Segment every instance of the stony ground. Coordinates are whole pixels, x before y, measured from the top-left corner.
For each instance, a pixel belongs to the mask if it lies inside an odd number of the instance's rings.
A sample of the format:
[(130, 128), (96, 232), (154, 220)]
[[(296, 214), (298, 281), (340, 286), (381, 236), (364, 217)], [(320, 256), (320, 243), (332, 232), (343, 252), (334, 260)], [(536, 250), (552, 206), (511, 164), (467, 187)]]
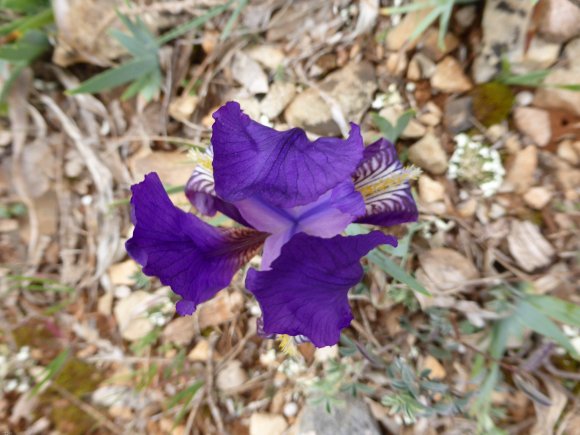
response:
[[(579, 304), (580, 93), (572, 89), (580, 83), (580, 5), (575, 0), (491, 1), (454, 6), (442, 45), (437, 21), (412, 39), (432, 9), (389, 14), (390, 1), (366, 0), (301, 1), (267, 0), (240, 2), (159, 49), (163, 91), (152, 98), (121, 98), (126, 86), (91, 94), (68, 95), (64, 92), (128, 56), (107, 30), (125, 28), (113, 11), (116, 6), (129, 17), (140, 16), (153, 33), (160, 34), (205, 13), (220, 2), (211, 0), (139, 1), (130, 9), (120, 0), (54, 0), (55, 25), (48, 25), (51, 50), (22, 71), (11, 87), (0, 122), (0, 427), (8, 433), (292, 434), (461, 433), (579, 434), (579, 364), (561, 346), (565, 340), (580, 352), (577, 311), (562, 312), (555, 330), (526, 317), (497, 354), (497, 335), (506, 324), (513, 295), (548, 296)], [(393, 258), (433, 294), (430, 298), (417, 294), (369, 261), (363, 283), (351, 292), (355, 320), (338, 347), (318, 349), (301, 344), (297, 358), (283, 354), (275, 341), (256, 337), (257, 303), (243, 290), (243, 273), (225, 290), (190, 317), (176, 318), (171, 291), (143, 275), (122, 247), (132, 230), (128, 210), (129, 186), (153, 170), (170, 186), (184, 186), (192, 170), (189, 149), (209, 144), (213, 111), (227, 100), (237, 100), (251, 117), (280, 129), (296, 125), (315, 135), (344, 135), (350, 121), (361, 123), (366, 143), (385, 133), (384, 119), (394, 126), (409, 108), (414, 111), (396, 142), (402, 159), (424, 169), (414, 188), (422, 216), (417, 224), (392, 229), (404, 246)], [(185, 196), (176, 188), (172, 200), (189, 210)], [(213, 223), (230, 224), (218, 216)]]

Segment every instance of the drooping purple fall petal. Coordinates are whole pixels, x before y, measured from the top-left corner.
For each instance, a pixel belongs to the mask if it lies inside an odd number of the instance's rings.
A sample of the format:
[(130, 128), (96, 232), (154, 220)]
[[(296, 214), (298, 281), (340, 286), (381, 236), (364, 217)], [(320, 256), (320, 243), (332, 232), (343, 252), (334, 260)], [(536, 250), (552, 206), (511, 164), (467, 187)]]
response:
[(394, 146), (385, 139), (380, 139), (367, 147), (364, 152), (364, 156), (354, 175), (355, 187), (363, 194), (366, 206), (366, 214), (355, 222), (384, 226), (391, 226), (418, 220), (418, 209), (412, 195), (409, 181), (404, 181), (400, 175), (405, 170), (398, 157)]
[(348, 237), (338, 236), (328, 239), (318, 238), (301, 233), (296, 235), (283, 246), (281, 255), (273, 262), (269, 271), (259, 271), (252, 269), (247, 273), (246, 286), (254, 295), (260, 304), (263, 315), (263, 329), (266, 334), (304, 335), (318, 347), (333, 345), (338, 342), (341, 330), (349, 325), (353, 317), (349, 306), (347, 294), (350, 288), (360, 281), (363, 275), (360, 259), (375, 247), (381, 244), (397, 245), (396, 239), (377, 231), (368, 234)]
[(132, 216), (135, 227), (132, 238), (126, 242), (126, 249), (130, 256), (143, 266), (143, 271), (146, 275), (158, 277), (163, 284), (171, 286), (172, 290), (183, 298), (177, 305), (177, 310), (181, 315), (192, 314), (198, 304), (209, 299), (230, 283), (237, 270), (255, 254), (262, 244), (266, 235), (250, 229), (223, 230), (215, 228), (189, 213), (184, 212), (172, 204), (156, 172), (146, 175), (144, 181), (132, 186)]
[(349, 178), (356, 168), (363, 155), (363, 144), (359, 126), (352, 124), (350, 136), (345, 140), (334, 138), (321, 138), (311, 142), (306, 136), (304, 131), (297, 128), (280, 132), (255, 122), (242, 112), (238, 103), (228, 102), (213, 114), (215, 121), (211, 140), (214, 152), (213, 166), (216, 192), (224, 201), (233, 202), (256, 197), (270, 204), (286, 208), (308, 204), (330, 189)]

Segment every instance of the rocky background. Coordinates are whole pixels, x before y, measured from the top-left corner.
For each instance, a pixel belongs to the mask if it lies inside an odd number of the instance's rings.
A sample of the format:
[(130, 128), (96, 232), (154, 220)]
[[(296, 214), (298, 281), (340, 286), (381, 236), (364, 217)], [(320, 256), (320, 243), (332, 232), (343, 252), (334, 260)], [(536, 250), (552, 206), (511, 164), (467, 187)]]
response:
[[(130, 7), (122, 0), (53, 0), (54, 23), (44, 27), (50, 46), (45, 53), (20, 71), (8, 90), (0, 123), (0, 429), (7, 433), (38, 434), (137, 433), (160, 434), (456, 434), (463, 433), (580, 434), (578, 362), (570, 354), (580, 350), (577, 310), (570, 303), (552, 327), (528, 316), (497, 354), (495, 346), (514, 294), (555, 297), (579, 304), (580, 84), (580, 3), (572, 0), (492, 0), (467, 4), (435, 2), (409, 13), (393, 12), (391, 0), (331, 1), (241, 0), (154, 52), (162, 73), (159, 93), (122, 98), (127, 85), (92, 93), (64, 93), (97, 74), (123, 63), (129, 55), (110, 30), (127, 31), (116, 12), (138, 18), (156, 36), (203, 15), (221, 2), (210, 0), (141, 0)], [(351, 292), (355, 320), (340, 347), (317, 349), (305, 343), (296, 359), (283, 354), (275, 341), (255, 336), (259, 305), (244, 291), (242, 271), (232, 285), (189, 317), (176, 318), (170, 289), (144, 276), (122, 247), (132, 231), (128, 209), (129, 186), (153, 170), (175, 188), (174, 201), (190, 210), (181, 189), (193, 169), (188, 149), (209, 143), (213, 111), (227, 100), (237, 100), (251, 117), (278, 129), (299, 126), (315, 136), (344, 134), (350, 121), (361, 123), (367, 144), (406, 117), (396, 143), (402, 159), (424, 169), (414, 189), (422, 216), (417, 224), (392, 229), (404, 247), (394, 258), (434, 296), (428, 298), (415, 293), (374, 264), (365, 264), (365, 282)], [(4, 87), (17, 63), (2, 62), (0, 80)], [(19, 33), (2, 36), (0, 48), (19, 38)], [(6, 8), (1, 15), (10, 23), (16, 12)], [(436, 8), (449, 6), (447, 30), (443, 10), (435, 16)], [(218, 216), (213, 223), (229, 224)]]

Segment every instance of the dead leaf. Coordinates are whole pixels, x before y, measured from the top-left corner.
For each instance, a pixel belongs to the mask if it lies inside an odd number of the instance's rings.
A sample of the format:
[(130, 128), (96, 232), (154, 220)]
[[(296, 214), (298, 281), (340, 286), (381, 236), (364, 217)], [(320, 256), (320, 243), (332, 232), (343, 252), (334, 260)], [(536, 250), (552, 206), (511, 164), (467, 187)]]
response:
[(141, 181), (145, 175), (151, 172), (157, 172), (160, 178), (164, 184), (174, 186), (185, 185), (191, 175), (193, 169), (193, 165), (188, 159), (187, 155), (181, 152), (156, 152), (152, 151), (144, 156), (141, 156), (130, 161), (131, 170), (135, 179)]
[(133, 285), (135, 281), (132, 277), (139, 269), (137, 265), (134, 260), (130, 259), (123, 262), (114, 264), (109, 268), (109, 274), (111, 281), (112, 285)]
[(551, 435), (555, 433), (554, 429), (567, 403), (567, 396), (563, 392), (560, 386), (557, 385), (551, 381), (544, 379), (544, 383), (548, 391), (548, 394), (552, 402), (551, 406), (545, 406), (541, 405), (536, 401), (533, 402), (536, 411), (537, 421), (530, 433), (532, 435)]
[(196, 334), (195, 321), (194, 316), (182, 316), (184, 317), (179, 317), (173, 320), (164, 328), (162, 336), (165, 342), (173, 343), (179, 346), (185, 346), (190, 343)]
[(243, 305), (243, 296), (238, 292), (229, 293), (224, 291), (222, 291), (214, 298), (204, 303), (199, 305), (197, 311), (193, 315), (198, 317), (198, 320), (200, 329), (212, 326), (216, 326), (227, 322), (233, 319), (239, 312)]
[(419, 260), (423, 271), (427, 280), (422, 283), (428, 287), (426, 288), (435, 294), (453, 293), (464, 290), (464, 282), (480, 277), (477, 269), (471, 261), (457, 251), (447, 248), (435, 248), (419, 256)]
[(531, 272), (538, 268), (546, 266), (550, 263), (555, 253), (554, 249), (541, 233), (538, 226), (528, 221), (519, 221), (512, 221), (510, 232), (507, 237), (509, 251), (520, 267), (527, 272)]

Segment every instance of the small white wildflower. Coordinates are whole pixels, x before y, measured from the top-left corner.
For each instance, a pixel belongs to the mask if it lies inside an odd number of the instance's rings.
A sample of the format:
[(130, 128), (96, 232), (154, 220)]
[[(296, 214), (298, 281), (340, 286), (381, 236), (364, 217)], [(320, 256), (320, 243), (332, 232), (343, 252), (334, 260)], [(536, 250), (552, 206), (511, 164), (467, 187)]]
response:
[(284, 405), (283, 410), (283, 414), (287, 417), (293, 417), (297, 414), (298, 410), (298, 406), (297, 404), (293, 402), (289, 402)]
[(470, 137), (465, 134), (459, 134), (454, 139), (456, 143), (456, 149), (450, 160), (448, 172), (448, 178), (455, 179), (479, 187), (485, 197), (491, 196), (497, 192), (502, 183), (505, 172), (498, 151), (483, 144), (483, 137)]
[(385, 105), (387, 99), (387, 95), (383, 93), (380, 93), (375, 96), (375, 98), (371, 104), (371, 107), (376, 110), (378, 110), (382, 109)]
[(7, 381), (4, 387), (4, 391), (7, 392), (11, 392), (15, 391), (18, 386), (18, 381), (15, 379), (11, 379)]
[(31, 387), (29, 383), (25, 380), (18, 384), (16, 390), (19, 393), (24, 393), (30, 390)]
[(162, 326), (166, 324), (167, 323), (167, 319), (165, 315), (162, 313), (158, 311), (154, 312), (149, 315), (149, 319), (151, 323), (157, 326)]

